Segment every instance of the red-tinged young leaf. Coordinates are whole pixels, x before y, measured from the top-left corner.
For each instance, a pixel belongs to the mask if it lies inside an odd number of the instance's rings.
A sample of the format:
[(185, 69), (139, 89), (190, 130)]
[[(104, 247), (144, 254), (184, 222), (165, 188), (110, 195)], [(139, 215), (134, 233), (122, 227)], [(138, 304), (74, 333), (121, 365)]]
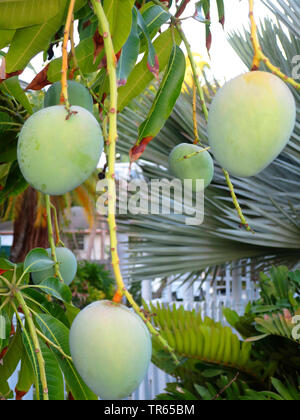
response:
[(137, 24), (144, 36), (147, 41), (148, 45), (148, 61), (147, 66), (150, 72), (154, 74), (154, 75), (158, 80), (159, 72), (159, 61), (154, 47), (146, 24), (143, 17), (136, 7), (135, 9), (137, 14)]
[(146, 119), (139, 128), (139, 137), (137, 142), (130, 152), (130, 156), (131, 162), (136, 161), (143, 153), (149, 143), (161, 130), (172, 112), (181, 91), (186, 69), (186, 62), (184, 54), (178, 46), (174, 46), (171, 53), (168, 65), (161, 84), (149, 113)]
[(36, 76), (32, 81), (27, 87), (26, 90), (39, 90), (52, 83), (48, 80), (47, 75), (50, 63), (40, 72)]
[(0, 275), (1, 275), (8, 271), (9, 270), (4, 270), (0, 269)]
[(124, 86), (127, 82), (128, 77), (133, 69), (136, 63), (139, 54), (140, 46), (140, 41), (138, 31), (137, 18), (137, 14), (134, 8), (132, 14), (133, 15), (132, 22), (132, 27), (130, 35), (123, 48), (118, 61), (117, 72), (118, 86)]
[(23, 397), (28, 393), (23, 391), (18, 391), (16, 387), (15, 391), (16, 397), (15, 395), (15, 399), (16, 401), (20, 401), (24, 398)]
[(222, 25), (224, 29), (225, 21), (225, 15), (224, 0), (217, 0), (218, 13), (219, 19), (219, 21)]
[(141, 157), (145, 150), (148, 144), (152, 141), (153, 137), (147, 137), (143, 139), (142, 140), (139, 144), (134, 146), (130, 151), (129, 155), (131, 163), (136, 161)]

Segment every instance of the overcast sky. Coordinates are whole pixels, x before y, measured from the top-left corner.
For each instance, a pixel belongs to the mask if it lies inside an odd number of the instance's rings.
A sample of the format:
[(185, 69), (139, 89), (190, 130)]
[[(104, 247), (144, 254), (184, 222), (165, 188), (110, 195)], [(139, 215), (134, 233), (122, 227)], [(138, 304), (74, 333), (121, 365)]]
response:
[[(248, 9), (248, 0), (225, 0), (226, 18), (225, 33), (218, 22), (216, 0), (211, 1), (212, 9), (212, 24), (213, 42), (211, 50), (211, 60), (208, 58), (205, 46), (205, 25), (198, 22), (193, 19), (185, 20), (183, 26), (185, 32), (192, 46), (193, 52), (199, 53), (210, 63), (213, 73), (217, 80), (221, 83), (234, 77), (246, 70), (242, 62), (230, 46), (226, 39), (226, 34), (235, 29), (240, 30), (249, 26)], [(268, 13), (267, 8), (262, 4), (261, 0), (256, 0), (255, 12), (257, 19), (263, 19)], [(32, 63), (38, 72), (43, 68), (43, 61), (41, 54), (33, 59)], [(195, 1), (192, 0), (190, 5), (187, 9), (184, 16), (193, 16), (195, 8)], [(23, 80), (30, 82), (34, 75), (31, 70), (27, 69), (22, 76)]]

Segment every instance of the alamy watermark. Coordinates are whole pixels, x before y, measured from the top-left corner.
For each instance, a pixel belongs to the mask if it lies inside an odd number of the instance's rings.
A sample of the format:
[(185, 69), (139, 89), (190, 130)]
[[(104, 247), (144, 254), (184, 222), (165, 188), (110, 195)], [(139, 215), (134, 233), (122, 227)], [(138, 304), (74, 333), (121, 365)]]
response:
[(115, 181), (106, 179), (98, 182), (97, 187), (97, 192), (99, 196), (97, 202), (97, 210), (100, 215), (106, 216), (113, 213), (114, 214), (125, 215), (129, 214), (136, 215), (168, 215), (172, 214), (179, 215), (186, 215), (185, 223), (192, 226), (201, 225), (204, 221), (204, 180), (200, 179), (196, 180), (187, 179), (183, 182), (178, 179), (169, 180), (165, 179), (154, 179), (147, 183), (144, 179), (135, 179), (128, 181), (121, 179), (117, 184), (117, 206), (113, 205), (108, 193), (109, 182)]

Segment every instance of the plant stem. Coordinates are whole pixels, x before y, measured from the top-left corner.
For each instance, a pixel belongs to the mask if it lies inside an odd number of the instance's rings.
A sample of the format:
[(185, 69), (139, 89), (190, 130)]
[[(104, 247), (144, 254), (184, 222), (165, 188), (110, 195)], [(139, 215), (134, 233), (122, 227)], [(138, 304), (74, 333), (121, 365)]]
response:
[(227, 184), (229, 188), (233, 202), (238, 213), (238, 215), (241, 221), (242, 226), (244, 226), (247, 231), (252, 233), (254, 234), (255, 233), (251, 228), (247, 222), (244, 216), (235, 193), (234, 188), (232, 183), (228, 172), (224, 169), (223, 170)]
[(107, 174), (108, 184), (108, 221), (110, 233), (112, 263), (117, 285), (117, 290), (114, 301), (120, 302), (124, 294), (128, 301), (136, 312), (143, 320), (146, 324), (151, 334), (155, 335), (159, 339), (163, 345), (171, 354), (176, 364), (180, 364), (174, 351), (162, 337), (159, 333), (146, 318), (132, 296), (127, 290), (124, 283), (120, 267), (117, 245), (117, 230), (115, 213), (116, 203), (115, 165), (116, 146), (117, 136), (117, 94), (116, 59), (108, 22), (101, 3), (99, 0), (92, 0), (93, 7), (99, 21), (100, 31), (103, 35), (107, 61), (107, 69), (109, 77), (110, 89), (110, 107), (108, 115), (109, 119), (108, 144), (108, 170)]
[(63, 357), (71, 361), (72, 361), (72, 358), (64, 353), (63, 349), (59, 346), (54, 343), (47, 337), (38, 329), (36, 329), (37, 334), (46, 342), (53, 347), (59, 351)]
[(69, 110), (70, 106), (68, 98), (68, 79), (67, 81), (68, 75), (68, 52), (67, 48), (70, 35), (70, 30), (72, 22), (73, 13), (76, 0), (70, 0), (67, 18), (65, 28), (64, 35), (64, 39), (62, 49), (62, 73), (61, 86), (62, 84), (61, 98), (60, 102), (66, 106), (67, 110)]
[(60, 234), (58, 219), (56, 207), (51, 203), (50, 204), (51, 208), (54, 214), (54, 218), (55, 230), (57, 242), (56, 240), (56, 246), (60, 246), (65, 247), (65, 246), (61, 239)]
[(195, 82), (193, 82), (193, 120), (194, 138), (194, 143), (195, 145), (201, 142), (200, 141), (200, 140), (198, 132), (197, 113), (197, 88)]
[(54, 269), (55, 267), (55, 272), (56, 278), (57, 276), (62, 283), (63, 283), (63, 279), (60, 272), (59, 268), (59, 264), (57, 259), (54, 239), (54, 235), (52, 223), (51, 208), (51, 204), (50, 197), (49, 195), (45, 195), (46, 205), (47, 217), (48, 235), (52, 258), (55, 264)]
[(42, 385), (43, 391), (43, 400), (49, 400), (49, 394), (47, 385), (47, 381), (45, 367), (45, 362), (41, 350), (37, 333), (31, 314), (21, 292), (16, 292), (15, 296), (25, 316), (29, 329), (30, 333), (35, 349), (35, 351), (39, 367), (40, 377)]
[(300, 89), (300, 84), (296, 82), (293, 78), (289, 77), (282, 72), (278, 67), (274, 66), (269, 58), (263, 53), (259, 40), (257, 27), (254, 15), (254, 0), (249, 0), (249, 15), (251, 26), (251, 41), (253, 46), (254, 52), (254, 57), (252, 67), (252, 71), (255, 71), (259, 69), (261, 61), (265, 62), (264, 63), (271, 71), (273, 73), (279, 77), (284, 81), (292, 85), (295, 89)]

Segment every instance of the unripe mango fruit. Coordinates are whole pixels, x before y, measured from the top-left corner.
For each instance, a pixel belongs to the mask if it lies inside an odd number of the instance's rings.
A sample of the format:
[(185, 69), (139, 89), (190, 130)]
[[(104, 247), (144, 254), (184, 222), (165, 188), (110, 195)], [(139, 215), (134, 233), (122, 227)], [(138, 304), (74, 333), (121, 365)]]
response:
[(50, 195), (62, 195), (73, 190), (87, 180), (96, 168), (103, 150), (103, 138), (101, 128), (93, 115), (82, 107), (71, 107), (71, 113), (69, 117), (64, 106), (53, 106), (42, 110), (32, 115), (25, 123), (20, 134), (18, 144), (18, 161), (22, 174), (29, 184), (37, 190)]
[[(93, 113), (93, 99), (91, 95), (87, 89), (82, 85), (74, 81), (68, 80), (68, 99), (71, 106), (80, 106), (84, 108)], [(44, 102), (44, 108), (51, 106), (60, 105), (61, 93), (61, 83), (60, 81), (53, 84), (48, 90), (45, 95)]]
[[(73, 281), (76, 275), (77, 271), (77, 261), (75, 256), (72, 251), (63, 247), (59, 247), (61, 248), (56, 248), (56, 255), (59, 266), (60, 272), (65, 284), (69, 286)], [(55, 273), (55, 269), (56, 268), (52, 267), (46, 270), (31, 273), (32, 279), (34, 284), (39, 284), (45, 280), (49, 278), (54, 277)], [(47, 253), (51, 259), (51, 249), (46, 249)]]
[(232, 175), (239, 177), (248, 177), (256, 175), (266, 168), (281, 152), (288, 142), (295, 126), (296, 116), (296, 106), (294, 97), (287, 85), (274, 74), (258, 71), (242, 75), (225, 84), (218, 92), (213, 101), (209, 112), (208, 127), (209, 144), (216, 160)]
[(115, 400), (122, 399), (130, 395), (140, 384), (147, 372), (151, 358), (152, 350), (151, 338), (147, 328), (141, 319), (133, 312), (124, 306), (108, 301), (99, 301), (90, 305), (80, 312), (73, 322), (70, 333), (70, 345), (71, 355), (76, 368), (87, 386), (97, 395), (105, 400)]
[(203, 151), (203, 148), (192, 144), (183, 143), (175, 147), (172, 151), (169, 157), (169, 169), (171, 174), (177, 178), (182, 180), (189, 179), (193, 180), (193, 191), (196, 191), (196, 179), (204, 179), (204, 188), (207, 188), (211, 184), (214, 174), (214, 163), (208, 151)]

